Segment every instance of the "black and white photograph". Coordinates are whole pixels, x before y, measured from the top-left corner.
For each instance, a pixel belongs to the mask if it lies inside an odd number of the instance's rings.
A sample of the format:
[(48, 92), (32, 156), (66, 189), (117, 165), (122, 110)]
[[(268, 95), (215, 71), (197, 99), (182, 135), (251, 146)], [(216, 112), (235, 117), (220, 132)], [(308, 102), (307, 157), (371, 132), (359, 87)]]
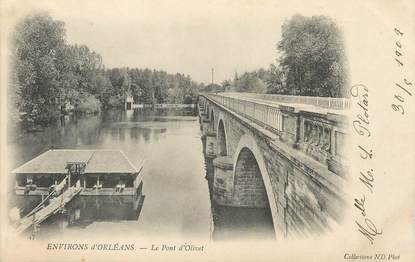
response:
[(2, 2), (1, 100), (1, 180), (2, 232), (0, 261), (188, 261), (234, 261), (413, 261), (415, 240), (414, 148), (414, 45), (415, 41), (414, 4), (404, 0), (394, 3), (386, 1), (353, 1), (349, 3), (320, 0), (310, 2), (254, 1), (27, 1)]

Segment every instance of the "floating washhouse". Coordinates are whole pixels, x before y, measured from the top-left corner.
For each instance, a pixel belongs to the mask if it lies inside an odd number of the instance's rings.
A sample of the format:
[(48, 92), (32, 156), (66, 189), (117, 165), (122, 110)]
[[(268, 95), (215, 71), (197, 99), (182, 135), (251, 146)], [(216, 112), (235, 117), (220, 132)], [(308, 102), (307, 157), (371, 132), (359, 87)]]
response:
[(12, 171), (16, 177), (16, 194), (21, 195), (48, 195), (52, 187), (57, 186), (62, 180), (67, 178), (71, 186), (75, 185), (82, 188), (80, 195), (133, 195), (140, 194), (142, 179), (141, 171), (143, 166), (143, 162), (136, 168), (121, 150), (81, 150), (51, 149), (36, 157)]

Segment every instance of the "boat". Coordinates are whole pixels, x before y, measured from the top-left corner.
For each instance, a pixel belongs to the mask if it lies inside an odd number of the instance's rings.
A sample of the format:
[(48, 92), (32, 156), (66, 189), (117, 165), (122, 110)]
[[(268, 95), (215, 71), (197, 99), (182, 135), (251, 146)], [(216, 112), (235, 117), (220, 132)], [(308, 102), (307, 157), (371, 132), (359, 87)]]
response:
[(79, 195), (140, 195), (142, 180), (142, 170), (144, 162), (140, 161), (139, 166), (135, 167), (121, 150), (88, 150), (66, 149), (50, 149), (13, 170), (16, 180), (15, 191), (17, 195), (47, 195), (51, 192), (57, 192), (64, 189), (59, 188), (63, 180), (67, 178), (69, 187), (79, 184), (81, 189)]

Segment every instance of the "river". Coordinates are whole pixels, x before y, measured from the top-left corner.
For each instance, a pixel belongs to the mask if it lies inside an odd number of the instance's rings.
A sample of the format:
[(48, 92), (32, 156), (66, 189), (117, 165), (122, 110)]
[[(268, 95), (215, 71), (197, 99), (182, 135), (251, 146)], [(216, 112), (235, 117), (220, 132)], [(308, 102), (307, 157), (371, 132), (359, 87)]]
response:
[[(272, 238), (272, 227), (269, 210), (243, 209), (216, 206), (211, 200), (213, 169), (212, 164), (204, 158), (200, 127), (195, 109), (151, 109), (145, 108), (132, 111), (107, 111), (98, 115), (81, 117), (66, 117), (42, 131), (26, 133), (17, 129), (9, 143), (10, 170), (18, 166), (51, 148), (82, 149), (120, 149), (125, 153), (132, 163), (137, 165), (141, 160), (145, 159), (142, 196), (134, 198), (128, 197), (78, 196), (68, 204), (64, 213), (50, 218), (41, 225), (36, 238), (45, 239), (67, 237), (87, 238), (91, 236), (135, 236), (211, 240), (226, 240), (238, 235), (243, 236), (249, 228), (261, 237)], [(23, 215), (31, 210), (41, 199), (36, 196), (15, 196), (10, 185), (10, 208), (17, 206)], [(9, 184), (13, 185), (13, 177)]]

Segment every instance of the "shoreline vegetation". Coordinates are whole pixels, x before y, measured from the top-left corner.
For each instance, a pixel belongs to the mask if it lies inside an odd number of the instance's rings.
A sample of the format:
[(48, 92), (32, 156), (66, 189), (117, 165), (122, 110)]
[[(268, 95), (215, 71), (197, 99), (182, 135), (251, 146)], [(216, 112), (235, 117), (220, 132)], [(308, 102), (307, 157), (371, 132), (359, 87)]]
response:
[(179, 73), (171, 74), (161, 70), (130, 68), (105, 68), (101, 55), (91, 50), (85, 45), (71, 45), (67, 43), (64, 23), (53, 19), (47, 12), (36, 12), (24, 18), (17, 24), (14, 39), (15, 51), (13, 55), (13, 75), (9, 105), (9, 110), (12, 115), (12, 122), (20, 122), (27, 128), (46, 126), (58, 119), (61, 115), (71, 112), (78, 114), (89, 114), (98, 113), (106, 109), (123, 108), (127, 99), (132, 99), (135, 104), (194, 104), (201, 84), (192, 80), (190, 76)]
[(85, 45), (69, 44), (66, 38), (65, 23), (54, 19), (46, 12), (35, 12), (21, 19), (16, 26), (13, 37), (14, 47), (12, 54), (12, 76), (8, 101), (9, 121), (13, 127), (18, 126), (28, 130), (36, 130), (49, 125), (63, 115), (71, 113), (79, 115), (96, 114), (109, 109), (127, 109), (141, 107), (162, 108), (168, 105), (191, 105), (197, 102), (199, 92), (243, 92), (288, 95), (330, 97), (346, 97), (345, 87), (347, 83), (344, 49), (341, 30), (330, 17), (322, 16), (305, 17), (297, 14), (286, 20), (282, 26), (281, 40), (276, 45), (278, 56), (275, 63), (271, 64), (268, 69), (261, 68), (250, 72), (246, 72), (239, 75), (236, 71), (233, 79), (225, 80), (221, 84), (212, 83), (208, 85), (194, 81), (190, 76), (179, 73), (172, 74), (161, 70), (123, 67), (119, 68), (106, 68), (101, 55), (91, 50)]

